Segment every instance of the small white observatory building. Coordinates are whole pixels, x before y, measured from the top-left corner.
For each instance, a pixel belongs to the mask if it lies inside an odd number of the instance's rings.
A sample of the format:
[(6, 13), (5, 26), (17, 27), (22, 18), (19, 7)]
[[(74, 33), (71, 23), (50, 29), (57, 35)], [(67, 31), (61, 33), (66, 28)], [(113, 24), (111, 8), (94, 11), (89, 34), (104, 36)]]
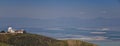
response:
[(9, 33), (15, 33), (15, 31), (11, 28), (13, 27), (9, 27), (8, 30)]
[(24, 32), (23, 28), (22, 30), (13, 30), (12, 27), (9, 27), (8, 29), (8, 33), (23, 33)]

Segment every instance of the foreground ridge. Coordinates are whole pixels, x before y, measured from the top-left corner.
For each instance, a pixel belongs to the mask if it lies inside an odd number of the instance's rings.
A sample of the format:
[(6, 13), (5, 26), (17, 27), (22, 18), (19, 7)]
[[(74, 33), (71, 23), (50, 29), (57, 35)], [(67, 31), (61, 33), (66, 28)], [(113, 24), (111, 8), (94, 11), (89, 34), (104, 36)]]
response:
[(0, 34), (0, 46), (2, 46), (4, 43), (4, 46), (9, 46), (7, 45), (12, 46), (10, 45), (15, 46), (96, 46), (98, 45), (94, 44), (82, 41), (78, 40), (57, 40), (53, 38), (48, 37), (41, 35), (33, 34), (27, 33), (25, 34)]

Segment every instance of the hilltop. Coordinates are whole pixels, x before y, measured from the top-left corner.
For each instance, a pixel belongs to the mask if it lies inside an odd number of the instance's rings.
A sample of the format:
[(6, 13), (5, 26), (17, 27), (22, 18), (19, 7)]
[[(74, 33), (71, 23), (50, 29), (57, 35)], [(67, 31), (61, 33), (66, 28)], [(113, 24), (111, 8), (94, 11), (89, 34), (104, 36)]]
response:
[(16, 46), (97, 46), (94, 44), (90, 43), (78, 40), (57, 40), (53, 38), (47, 37), (42, 35), (32, 34), (28, 33), (22, 34), (18, 34), (12, 33), (14, 34), (10, 33), (12, 34), (0, 34), (0, 46), (11, 46), (9, 45)]

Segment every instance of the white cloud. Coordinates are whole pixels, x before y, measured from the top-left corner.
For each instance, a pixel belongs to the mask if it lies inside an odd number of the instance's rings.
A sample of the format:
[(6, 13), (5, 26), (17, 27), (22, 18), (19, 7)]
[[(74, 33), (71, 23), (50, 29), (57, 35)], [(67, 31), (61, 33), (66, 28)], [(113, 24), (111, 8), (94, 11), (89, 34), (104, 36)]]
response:
[(55, 38), (59, 40), (67, 40), (71, 39), (72, 40), (84, 40), (93, 41), (96, 40), (94, 41), (99, 40), (107, 40), (108, 37), (100, 36), (88, 36), (82, 35), (70, 34), (57, 33), (52, 34), (54, 33), (48, 33), (42, 32), (44, 33), (40, 32), (42, 33), (38, 33), (36, 34), (41, 34), (47, 36)]
[(99, 41), (103, 40), (107, 40), (108, 37), (100, 36), (88, 37), (90, 36), (83, 36), (85, 37), (73, 38), (57, 38), (60, 40), (70, 40), (68, 39), (75, 40), (81, 40), (94, 41), (94, 40), (97, 41), (95, 40)]
[(69, 34), (56, 34), (55, 37), (56, 35), (57, 39), (62, 40), (70, 40), (68, 39), (75, 40), (86, 40), (90, 41), (97, 40), (107, 40), (108, 37), (100, 36), (89, 36), (81, 35)]
[(100, 30), (104, 31), (111, 30), (108, 28), (103, 28)]
[(89, 32), (92, 34), (104, 34), (108, 32), (106, 32)]
[(111, 30), (108, 28), (78, 28), (76, 29), (83, 30), (99, 30), (104, 31)]
[(64, 29), (57, 27), (53, 27), (55, 28), (43, 28), (46, 30), (64, 30)]
[(93, 28), (78, 28), (76, 29), (83, 30), (96, 30)]

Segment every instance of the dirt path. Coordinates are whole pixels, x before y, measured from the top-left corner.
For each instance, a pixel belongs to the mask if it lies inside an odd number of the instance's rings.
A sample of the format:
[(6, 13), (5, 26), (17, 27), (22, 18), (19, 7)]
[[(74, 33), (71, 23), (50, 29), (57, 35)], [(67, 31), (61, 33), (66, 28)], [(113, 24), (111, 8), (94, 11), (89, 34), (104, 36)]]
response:
[(80, 46), (81, 43), (79, 41), (73, 40), (69, 40), (67, 41), (68, 45), (69, 46)]

